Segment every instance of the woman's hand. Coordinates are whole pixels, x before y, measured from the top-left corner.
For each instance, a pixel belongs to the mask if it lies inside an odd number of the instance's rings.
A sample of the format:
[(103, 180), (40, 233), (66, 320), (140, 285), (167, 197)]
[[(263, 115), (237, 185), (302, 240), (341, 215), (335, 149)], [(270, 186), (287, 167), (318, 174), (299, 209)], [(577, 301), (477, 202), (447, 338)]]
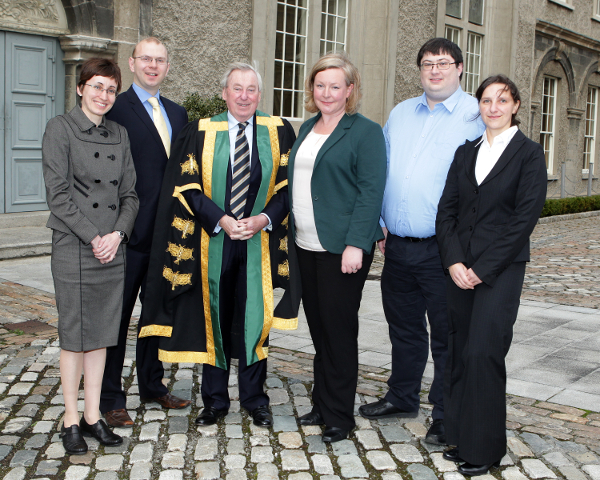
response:
[[(464, 289), (473, 289), (476, 284), (474, 284), (468, 272), (473, 270), (468, 270), (463, 263), (456, 263), (449, 267), (449, 272), (454, 282), (459, 288)], [(481, 281), (478, 282), (481, 283)]]
[(113, 232), (102, 237), (98, 236), (92, 240), (91, 244), (92, 244), (94, 256), (103, 264), (109, 263), (114, 259), (120, 244), (122, 240), (120, 236), (117, 232)]
[(467, 275), (469, 279), (473, 285), (474, 286), (479, 285), (477, 284), (483, 283), (471, 268), (467, 270)]
[(353, 246), (347, 245), (342, 255), (342, 265), (341, 269), (343, 273), (347, 273), (349, 274), (356, 273), (362, 267), (362, 263), (363, 253), (362, 249)]

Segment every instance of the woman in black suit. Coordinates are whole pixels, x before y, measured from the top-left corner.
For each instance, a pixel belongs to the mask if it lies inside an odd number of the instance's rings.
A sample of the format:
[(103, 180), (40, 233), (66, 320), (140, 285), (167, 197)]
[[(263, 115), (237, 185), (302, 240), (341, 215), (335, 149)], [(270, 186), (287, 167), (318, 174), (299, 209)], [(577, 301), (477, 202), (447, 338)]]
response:
[(513, 326), (517, 316), (526, 263), (529, 259), (529, 238), (543, 207), (546, 195), (547, 175), (543, 148), (519, 131), (516, 115), (521, 103), (517, 86), (503, 74), (485, 79), (476, 92), (482, 119), (486, 126), (483, 136), (458, 148), (439, 204), (436, 222), (436, 232), (444, 268), (448, 270), (449, 351), (444, 384), (445, 426), (448, 444), (456, 446), (444, 452), (444, 458), (462, 463), (457, 471), (468, 476), (483, 475), (493, 466), (497, 466), (506, 452), (505, 409), (506, 376), (505, 359), (511, 343)]

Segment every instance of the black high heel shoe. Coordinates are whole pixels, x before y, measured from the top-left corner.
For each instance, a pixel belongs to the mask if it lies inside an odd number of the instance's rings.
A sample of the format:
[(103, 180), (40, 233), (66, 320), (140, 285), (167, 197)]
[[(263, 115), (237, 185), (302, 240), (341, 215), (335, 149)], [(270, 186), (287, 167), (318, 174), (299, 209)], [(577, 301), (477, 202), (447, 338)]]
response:
[(82, 455), (88, 452), (88, 447), (82, 435), (79, 425), (74, 424), (66, 429), (63, 422), (59, 436), (62, 440), (63, 446), (66, 452), (71, 455)]
[(111, 431), (103, 420), (101, 420), (90, 426), (83, 415), (80, 422), (80, 427), (83, 434), (94, 437), (104, 446), (112, 446), (122, 444), (123, 438)]

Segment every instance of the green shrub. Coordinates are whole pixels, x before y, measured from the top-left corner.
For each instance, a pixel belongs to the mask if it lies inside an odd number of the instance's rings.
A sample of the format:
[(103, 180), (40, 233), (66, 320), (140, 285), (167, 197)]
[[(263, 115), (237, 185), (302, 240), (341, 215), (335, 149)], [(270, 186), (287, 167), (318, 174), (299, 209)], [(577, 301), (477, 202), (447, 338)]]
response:
[(600, 210), (600, 195), (584, 197), (573, 197), (557, 199), (546, 199), (540, 218), (558, 215), (578, 213), (582, 212)]
[(190, 121), (196, 120), (202, 118), (212, 117), (221, 113), (227, 110), (226, 102), (222, 99), (220, 95), (208, 96), (202, 96), (196, 92), (188, 92), (183, 102), (183, 106), (186, 110)]

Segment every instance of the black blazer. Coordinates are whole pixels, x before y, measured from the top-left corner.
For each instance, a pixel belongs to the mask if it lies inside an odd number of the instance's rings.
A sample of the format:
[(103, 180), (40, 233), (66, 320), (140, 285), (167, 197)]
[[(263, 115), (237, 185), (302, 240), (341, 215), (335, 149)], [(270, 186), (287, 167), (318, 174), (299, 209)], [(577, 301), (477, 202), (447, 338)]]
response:
[(547, 172), (544, 153), (541, 145), (527, 138), (522, 132), (518, 130), (484, 181), (478, 186), (475, 176), (475, 166), (481, 137), (458, 148), (449, 171), (445, 187), (439, 203), (436, 221), (436, 233), (444, 270), (459, 261), (471, 268), (482, 281), (492, 287), (497, 276), (513, 262), (530, 260), (529, 237), (536, 224), (545, 202), (547, 183)]
[[(131, 86), (127, 91), (118, 96), (113, 107), (105, 117), (124, 126), (128, 132), (137, 178), (135, 189), (140, 201), (139, 212), (127, 247), (145, 253), (150, 253), (154, 224), (164, 173), (168, 159), (163, 143), (151, 118)], [(171, 144), (188, 121), (187, 111), (182, 107), (162, 96), (160, 98), (164, 106), (172, 128)]]

